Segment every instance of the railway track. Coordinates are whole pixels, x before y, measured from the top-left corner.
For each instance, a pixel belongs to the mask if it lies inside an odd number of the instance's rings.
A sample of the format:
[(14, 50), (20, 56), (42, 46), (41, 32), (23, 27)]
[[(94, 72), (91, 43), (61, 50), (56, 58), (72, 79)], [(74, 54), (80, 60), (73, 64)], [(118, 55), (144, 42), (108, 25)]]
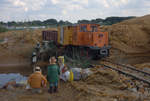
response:
[(104, 61), (99, 64), (94, 64), (97, 65), (101, 65), (107, 68), (109, 68), (113, 70), (117, 71), (122, 74), (129, 76), (137, 80), (139, 80), (150, 85), (150, 73), (146, 72), (147, 71), (140, 70), (132, 66), (128, 66), (123, 64), (120, 64), (109, 61)]

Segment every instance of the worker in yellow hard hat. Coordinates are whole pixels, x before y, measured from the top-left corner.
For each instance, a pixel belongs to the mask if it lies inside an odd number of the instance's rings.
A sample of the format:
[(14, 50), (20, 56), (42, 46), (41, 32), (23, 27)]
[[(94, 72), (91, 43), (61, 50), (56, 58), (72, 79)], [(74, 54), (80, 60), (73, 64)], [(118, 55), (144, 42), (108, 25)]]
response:
[(60, 68), (60, 79), (64, 81), (66, 81), (66, 79), (64, 75), (64, 74), (67, 70), (67, 68), (64, 63), (64, 56), (59, 56), (58, 59), (58, 64)]
[(71, 70), (68, 70), (68, 69), (64, 62), (64, 56), (59, 56), (58, 58), (58, 62), (60, 69), (60, 79), (64, 81), (68, 81), (66, 80), (72, 81), (73, 79), (73, 74)]

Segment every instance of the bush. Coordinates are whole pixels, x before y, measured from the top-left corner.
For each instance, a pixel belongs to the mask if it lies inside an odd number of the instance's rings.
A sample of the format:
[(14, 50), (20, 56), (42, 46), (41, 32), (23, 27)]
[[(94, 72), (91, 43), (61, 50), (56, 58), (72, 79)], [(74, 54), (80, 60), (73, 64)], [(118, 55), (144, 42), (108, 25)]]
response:
[(0, 26), (0, 33), (3, 32), (5, 32), (9, 30), (4, 27)]

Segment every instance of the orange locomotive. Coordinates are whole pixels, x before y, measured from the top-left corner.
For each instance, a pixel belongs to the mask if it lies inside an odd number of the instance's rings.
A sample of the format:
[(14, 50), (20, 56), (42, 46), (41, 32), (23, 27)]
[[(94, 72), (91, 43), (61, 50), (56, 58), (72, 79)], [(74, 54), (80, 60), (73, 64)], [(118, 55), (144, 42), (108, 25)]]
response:
[[(102, 32), (99, 25), (97, 24), (77, 24), (79, 25), (68, 26), (58, 27), (58, 32), (54, 35), (53, 36), (54, 32), (50, 31), (49, 32), (43, 31), (43, 40), (52, 41), (54, 41), (58, 47), (64, 47), (64, 54), (65, 54), (72, 57), (75, 56), (86, 56), (94, 58), (105, 57), (109, 55), (109, 51), (110, 47), (108, 43), (108, 32)], [(50, 38), (47, 38), (48, 37)], [(47, 40), (48, 39), (50, 40)]]

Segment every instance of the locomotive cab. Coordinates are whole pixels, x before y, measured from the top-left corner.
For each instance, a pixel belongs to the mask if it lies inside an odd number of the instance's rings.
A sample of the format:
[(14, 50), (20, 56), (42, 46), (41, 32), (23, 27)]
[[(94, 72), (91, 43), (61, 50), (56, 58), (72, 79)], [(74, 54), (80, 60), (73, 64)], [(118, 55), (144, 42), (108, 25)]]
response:
[(109, 55), (109, 50), (110, 46), (108, 44), (108, 32), (105, 32), (101, 31), (100, 26), (101, 25), (95, 24), (82, 24), (78, 25), (80, 26), (80, 35), (82, 35), (82, 39), (80, 39), (82, 43), (80, 44), (87, 46), (89, 46), (92, 52), (93, 56), (100, 57), (105, 57)]

